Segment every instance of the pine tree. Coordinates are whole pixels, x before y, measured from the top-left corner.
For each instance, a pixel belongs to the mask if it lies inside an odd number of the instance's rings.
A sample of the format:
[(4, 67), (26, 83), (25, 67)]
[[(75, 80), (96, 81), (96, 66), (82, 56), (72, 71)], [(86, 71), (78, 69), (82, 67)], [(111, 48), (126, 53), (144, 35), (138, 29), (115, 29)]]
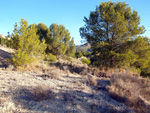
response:
[(67, 55), (70, 56), (74, 56), (76, 51), (76, 47), (74, 43), (74, 39), (73, 37), (69, 43), (69, 47), (66, 52)]
[(13, 48), (17, 50), (19, 49), (19, 35), (18, 37), (19, 32), (18, 27), (16, 22), (14, 28), (11, 39), (12, 41), (12, 48)]
[(67, 50), (69, 47), (69, 42), (71, 38), (69, 31), (62, 25), (61, 25), (54, 24), (50, 25), (50, 33), (48, 39), (46, 39), (46, 42), (48, 46), (47, 51), (48, 52), (53, 54), (57, 56), (58, 57), (61, 55), (65, 55)]
[(39, 36), (35, 33), (37, 33), (37, 29), (35, 24), (33, 24), (30, 26), (28, 26), (28, 22), (26, 20), (22, 19), (21, 20), (19, 28), (17, 25), (17, 22), (14, 28), (14, 31), (12, 35), (13, 45), (16, 50), (17, 50), (15, 54), (12, 55), (12, 62), (13, 62), (15, 66), (20, 66), (25, 65), (34, 61), (35, 59), (42, 58), (42, 54), (43, 54), (46, 48), (45, 42), (44, 40), (41, 44), (39, 38)]
[(49, 34), (50, 34), (50, 30), (48, 29), (47, 25), (43, 24), (45, 23), (40, 23), (35, 27), (37, 27), (38, 31), (37, 29), (37, 34), (38, 34), (41, 41), (44, 39), (46, 40), (47, 39)]
[(57, 57), (60, 56), (64, 55), (73, 56), (75, 53), (75, 49), (74, 38), (71, 38), (69, 31), (69, 30), (66, 29), (63, 25), (51, 24), (49, 28), (44, 24), (43, 23), (39, 23), (36, 27), (38, 30), (37, 29), (37, 34), (39, 35), (41, 42), (44, 38), (45, 39), (47, 46), (46, 53), (48, 54), (50, 53), (57, 56)]
[(149, 75), (150, 73), (150, 42), (149, 44), (150, 40), (148, 37), (144, 37), (138, 36), (135, 40), (131, 41), (130, 42), (126, 48), (124, 49), (128, 50), (130, 48), (131, 51), (132, 49), (132, 53), (135, 55), (137, 55), (136, 60), (132, 66), (133, 66), (141, 70), (141, 74), (144, 75)]
[(138, 35), (142, 34), (145, 30), (144, 26), (140, 26), (140, 16), (138, 16), (138, 14), (135, 10), (131, 11), (131, 8), (126, 3), (122, 2), (116, 2), (114, 3), (111, 1), (107, 2), (102, 2), (99, 7), (96, 8), (96, 11), (92, 11), (90, 14), (89, 18), (84, 17), (84, 22), (86, 23), (84, 27), (80, 28), (80, 33), (83, 39), (84, 39), (91, 44), (93, 51), (98, 57), (99, 61), (96, 63), (100, 66), (115, 67), (129, 66), (129, 65), (134, 63), (135, 59), (132, 59), (137, 57), (137, 55), (132, 53), (132, 51), (123, 52), (122, 50), (126, 45), (128, 41), (134, 40), (134, 38)]

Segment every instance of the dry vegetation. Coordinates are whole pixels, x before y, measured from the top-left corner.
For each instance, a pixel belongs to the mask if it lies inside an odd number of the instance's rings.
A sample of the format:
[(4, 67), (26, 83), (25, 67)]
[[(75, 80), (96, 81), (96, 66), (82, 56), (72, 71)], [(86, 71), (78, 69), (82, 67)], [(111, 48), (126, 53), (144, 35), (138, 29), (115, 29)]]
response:
[[(115, 112), (129, 112), (133, 111), (123, 104), (112, 99), (108, 94), (106, 90), (106, 86), (109, 84), (109, 80), (107, 79), (98, 78), (91, 75), (84, 76), (76, 74), (77, 75), (71, 74), (64, 74), (62, 70), (61, 72), (57, 72), (57, 67), (54, 74), (61, 74), (60, 75), (59, 79), (51, 78), (46, 78), (48, 79), (43, 78), (42, 74), (36, 73), (9, 71), (4, 70), (6, 69), (1, 69), (0, 72), (0, 88), (1, 88), (0, 92), (1, 98), (0, 110), (2, 113), (21, 112), (25, 112), (29, 113), (31, 112), (35, 113), (48, 112), (55, 112), (59, 113), (66, 112), (77, 112), (82, 113), (101, 112), (105, 113), (106, 109), (108, 113)], [(51, 75), (50, 72), (49, 75)]]
[[(55, 112), (59, 113), (66, 112), (77, 112), (81, 113), (102, 112), (109, 112), (107, 113), (116, 112), (129, 112), (133, 111), (123, 104), (112, 99), (108, 94), (106, 90), (106, 86), (109, 84), (109, 80), (96, 77), (96, 76), (85, 74), (87, 75), (71, 74), (71, 72), (67, 73), (64, 71), (59, 69), (59, 67), (51, 66), (49, 68), (45, 69), (44, 73), (39, 71), (35, 72), (27, 72), (11, 71), (7, 71), (8, 69), (1, 68), (0, 71), (0, 89), (1, 87), (0, 93), (1, 97), (0, 98), (1, 102), (0, 105), (0, 109), (1, 113), (11, 113), (16, 112), (27, 113), (34, 112), (32, 113), (51, 112)], [(60, 77), (56, 78), (52, 76), (58, 76)]]
[[(72, 61), (60, 60), (55, 63), (48, 64), (41, 62), (35, 62), (30, 65), (28, 65), (20, 71), (15, 69), (12, 65), (6, 67), (2, 65), (3, 66), (0, 70), (0, 109), (1, 113), (12, 113), (16, 112), (23, 113), (39, 113), (44, 112), (48, 113), (53, 112), (61, 113), (64, 112), (93, 113), (132, 113), (136, 112), (143, 113), (143, 112), (148, 113), (150, 89), (149, 88), (150, 83), (146, 80), (128, 73), (117, 73), (112, 74), (115, 70), (106, 70), (104, 69), (100, 71), (98, 69), (89, 67), (81, 63), (80, 59), (73, 59)], [(10, 53), (4, 50), (2, 51), (9, 54), (4, 55), (8, 56)], [(3, 60), (6, 60), (7, 57), (3, 57)]]
[(128, 106), (132, 108), (138, 113), (149, 113), (150, 111), (150, 80), (142, 78), (138, 76), (133, 75), (128, 72), (123, 72), (125, 73), (114, 73), (111, 78), (111, 84), (112, 85), (108, 86), (108, 91), (112, 97), (118, 101), (125, 103)]
[(51, 89), (51, 88), (43, 86), (37, 86), (33, 87), (27, 87), (23, 88), (23, 87), (20, 89), (18, 89), (15, 91), (16, 93), (14, 97), (15, 98), (22, 97), (20, 98), (25, 98), (30, 101), (41, 102), (39, 101), (49, 100), (53, 98), (54, 98), (54, 94), (52, 90)]

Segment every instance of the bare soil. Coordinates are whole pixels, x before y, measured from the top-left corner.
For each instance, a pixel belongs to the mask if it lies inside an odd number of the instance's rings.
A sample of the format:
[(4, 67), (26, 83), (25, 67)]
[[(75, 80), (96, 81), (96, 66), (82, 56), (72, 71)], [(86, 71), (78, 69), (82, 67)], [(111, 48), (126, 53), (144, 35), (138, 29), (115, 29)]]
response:
[(107, 91), (107, 87), (110, 83), (109, 78), (93, 77), (92, 75), (88, 75), (88, 73), (84, 75), (77, 74), (65, 73), (61, 69), (49, 67), (49, 73), (43, 73), (38, 71), (33, 73), (34, 72), (25, 72), (13, 71), (8, 68), (4, 68), (9, 65), (6, 59), (10, 57), (11, 50), (8, 51), (0, 47), (0, 62), (1, 66), (0, 71), (0, 112), (3, 113), (59, 113), (134, 113), (134, 111), (126, 106), (126, 105), (111, 98)]

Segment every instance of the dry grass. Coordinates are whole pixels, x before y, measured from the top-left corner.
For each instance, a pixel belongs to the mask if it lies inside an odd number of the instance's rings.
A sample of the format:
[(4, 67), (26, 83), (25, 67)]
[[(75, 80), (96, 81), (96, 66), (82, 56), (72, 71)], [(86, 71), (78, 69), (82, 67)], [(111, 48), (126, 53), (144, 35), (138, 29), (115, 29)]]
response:
[[(116, 101), (109, 96), (106, 91), (102, 89), (98, 90), (94, 87), (91, 87), (91, 85), (95, 85), (96, 81), (99, 83), (100, 81), (100, 87), (104, 87), (107, 85), (105, 80), (101, 80), (97, 81), (96, 79), (103, 79), (101, 78), (93, 78), (94, 76), (87, 77), (87, 82), (88, 80), (90, 85), (86, 85), (81, 75), (67, 74), (61, 74), (61, 80), (57, 80), (53, 79), (44, 80), (39, 76), (40, 74), (35, 73), (31, 74), (27, 73), (19, 73), (14, 71), (10, 72), (4, 71), (6, 70), (0, 70), (1, 93), (3, 92), (8, 95), (9, 98), (6, 97), (6, 102), (2, 103), (2, 105), (0, 105), (0, 109), (1, 113), (17, 113), (22, 112), (22, 113), (51, 112), (61, 113), (64, 112), (77, 112), (81, 113), (100, 112), (102, 113), (107, 111), (119, 113), (119, 112), (126, 111), (128, 108), (123, 104)], [(45, 70), (45, 73), (55, 71), (60, 74), (61, 70), (58, 71), (56, 67), (51, 67), (51, 70)]]
[(60, 78), (60, 77), (59, 73), (53, 71), (51, 72), (42, 74), (41, 76), (44, 80), (53, 79), (59, 80)]
[[(25, 66), (26, 67), (21, 67), (16, 70), (17, 71), (26, 72), (37, 73), (41, 75), (41, 76), (44, 80), (51, 79), (58, 79), (56, 80), (60, 79), (60, 74), (62, 73), (60, 69), (59, 68), (55, 66), (51, 66), (43, 62), (35, 61), (36, 62), (32, 62), (32, 63)], [(7, 69), (7, 70), (11, 70), (11, 67)]]
[(31, 86), (33, 87), (22, 87), (17, 89), (12, 92), (14, 92), (12, 96), (12, 97), (0, 98), (0, 112), (3, 113), (30, 113), (29, 109), (26, 108), (26, 107), (35, 102), (35, 103), (39, 103), (43, 101), (48, 101), (55, 97), (55, 95), (53, 91), (47, 86), (33, 86), (35, 87)]
[(35, 101), (41, 101), (53, 98), (54, 96), (53, 92), (49, 89), (46, 89), (42, 87), (36, 87), (31, 90), (30, 91), (29, 89), (30, 93), (29, 97)]
[[(34, 62), (31, 64), (26, 66), (25, 72), (12, 71), (14, 67), (9, 67), (5, 70), (0, 70), (0, 82), (1, 82), (0, 86), (1, 90), (0, 93), (4, 92), (5, 96), (0, 98), (0, 113), (21, 113), (34, 112), (32, 113), (51, 112), (61, 113), (64, 112), (81, 112), (85, 113), (96, 112), (121, 112), (127, 109), (125, 105), (116, 101), (109, 96), (105, 90), (101, 90), (107, 85), (105, 80), (96, 81), (100, 78), (95, 77), (97, 76), (101, 77), (105, 77), (105, 70), (100, 71), (99, 69), (94, 69), (83, 64), (79, 61), (77, 64), (77, 59), (72, 59), (75, 61), (64, 63), (60, 62), (53, 66), (46, 65), (45, 63), (38, 62)], [(96, 88), (90, 86), (99, 86), (99, 82), (102, 89), (98, 90)], [(72, 74), (65, 74), (65, 70), (68, 73), (74, 73)], [(61, 80), (58, 80), (60, 76), (61, 74)], [(86, 79), (83, 79), (83, 74)], [(88, 86), (84, 83), (87, 82)]]
[(18, 96), (14, 98), (18, 98), (18, 97), (26, 100), (27, 101), (31, 101), (32, 100), (37, 102), (45, 100), (48, 100), (54, 97), (54, 94), (52, 90), (48, 87), (40, 86), (35, 86), (37, 87), (33, 87), (27, 88), (28, 87), (25, 88), (17, 89), (17, 95), (14, 96)]
[(111, 96), (118, 101), (120, 101), (124, 103), (130, 107), (136, 110), (137, 113), (149, 113), (150, 111), (149, 106), (150, 108), (150, 81), (149, 81), (146, 79), (142, 78), (138, 76), (133, 76), (132, 74), (125, 72), (123, 73), (114, 73), (111, 78), (111, 84), (112, 85), (108, 86), (108, 91)]
[(83, 78), (86, 82), (87, 85), (96, 86), (97, 86), (97, 80), (95, 76), (89, 75), (84, 75)]
[(33, 72), (37, 72), (35, 73), (40, 72), (41, 72), (46, 69), (48, 68), (48, 64), (47, 66), (44, 62), (41, 62), (37, 60), (37, 61), (32, 62), (32, 63), (27, 65), (24, 67), (20, 67), (18, 70), (18, 71), (23, 70), (23, 71), (27, 71), (30, 72), (28, 71)]

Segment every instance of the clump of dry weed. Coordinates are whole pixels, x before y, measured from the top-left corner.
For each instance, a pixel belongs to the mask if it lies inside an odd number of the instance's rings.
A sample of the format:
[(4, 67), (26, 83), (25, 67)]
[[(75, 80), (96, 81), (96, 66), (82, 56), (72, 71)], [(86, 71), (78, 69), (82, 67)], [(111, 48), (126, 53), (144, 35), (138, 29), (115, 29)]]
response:
[(30, 90), (30, 93), (29, 97), (35, 101), (40, 101), (50, 99), (54, 96), (52, 90), (50, 89), (46, 89), (42, 87), (36, 87)]
[(86, 82), (87, 85), (96, 86), (97, 86), (97, 80), (95, 76), (89, 75), (84, 75), (83, 78)]
[(17, 94), (14, 96), (18, 96), (14, 98), (25, 99), (27, 101), (31, 101), (32, 100), (37, 102), (45, 100), (48, 100), (54, 97), (54, 93), (50, 88), (42, 86), (35, 86), (37, 87), (23, 88), (17, 90)]

